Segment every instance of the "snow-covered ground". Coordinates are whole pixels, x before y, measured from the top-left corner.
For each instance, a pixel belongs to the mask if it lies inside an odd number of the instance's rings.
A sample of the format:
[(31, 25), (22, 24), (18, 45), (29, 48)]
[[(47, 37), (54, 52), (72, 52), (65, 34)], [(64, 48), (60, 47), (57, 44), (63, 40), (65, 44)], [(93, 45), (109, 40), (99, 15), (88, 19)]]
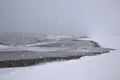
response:
[(4, 49), (9, 47), (10, 46), (0, 44), (0, 49)]
[(75, 60), (60, 62), (55, 62), (41, 65), (29, 67), (21, 68), (14, 68), (0, 69), (0, 80), (35, 80), (33, 79), (38, 80), (120, 80), (120, 75), (119, 77), (120, 71), (120, 56), (119, 51), (120, 53), (120, 47), (119, 43), (120, 39), (120, 36), (92, 36), (92, 38), (91, 39), (96, 41), (97, 42), (102, 46), (104, 47), (116, 49), (115, 51), (111, 51), (110, 53), (106, 54), (104, 54), (96, 56), (91, 56), (80, 58), (79, 60)]

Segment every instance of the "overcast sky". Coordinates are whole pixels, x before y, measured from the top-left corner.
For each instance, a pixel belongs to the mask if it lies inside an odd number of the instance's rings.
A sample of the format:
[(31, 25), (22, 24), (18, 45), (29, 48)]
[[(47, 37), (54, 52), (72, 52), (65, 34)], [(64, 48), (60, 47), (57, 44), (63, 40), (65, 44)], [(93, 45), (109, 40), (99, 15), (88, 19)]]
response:
[(0, 0), (0, 32), (34, 32), (39, 33), (54, 34), (58, 34), (77, 35), (83, 33), (91, 35), (98, 34), (105, 34), (109, 35), (114, 34), (120, 34), (120, 0)]

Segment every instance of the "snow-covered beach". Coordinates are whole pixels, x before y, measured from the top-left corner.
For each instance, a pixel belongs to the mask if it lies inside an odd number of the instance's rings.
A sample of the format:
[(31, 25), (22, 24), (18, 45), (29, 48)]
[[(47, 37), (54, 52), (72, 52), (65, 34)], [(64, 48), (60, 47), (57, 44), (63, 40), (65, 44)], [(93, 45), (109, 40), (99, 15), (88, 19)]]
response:
[[(117, 50), (113, 51), (112, 51), (108, 54), (104, 54), (97, 56), (87, 56), (77, 60), (66, 61), (62, 62), (56, 62), (40, 65), (30, 67), (20, 68), (14, 68), (0, 69), (1, 74), (0, 77), (1, 80), (10, 80), (8, 79), (15, 80), (24, 80), (28, 79), (31, 80), (35, 79), (37, 80), (41, 79), (48, 80), (54, 79), (52, 80), (58, 79), (56, 80), (66, 79), (73, 80), (77, 79), (88, 80), (106, 80), (119, 80), (120, 78), (119, 76), (120, 72), (120, 65), (119, 58), (120, 56), (119, 51), (120, 45), (118, 44), (120, 39), (120, 37), (118, 36), (102, 36), (100, 37), (96, 36), (92, 36), (92, 38), (88, 40), (93, 40), (98, 42), (101, 46), (115, 49)], [(52, 71), (52, 75), (51, 73)]]
[[(51, 36), (53, 37), (47, 36), (43, 38), (39, 37), (38, 39), (34, 41), (34, 36), (33, 38), (32, 36), (33, 40), (30, 44), (29, 42), (31, 41), (25, 42), (27, 41), (25, 35), (24, 36), (19, 34), (19, 37), (17, 36), (18, 34), (15, 36), (14, 35), (8, 36), (11, 38), (7, 38), (3, 37), (6, 42), (9, 42), (9, 43), (10, 44), (1, 46), (0, 53), (0, 66), (1, 68), (14, 67), (24, 67), (34, 65), (36, 65), (40, 63), (44, 63), (56, 61), (61, 61), (74, 59), (78, 59), (85, 56), (92, 56), (101, 54), (109, 52), (109, 51), (113, 49), (107, 48), (102, 48), (97, 42), (90, 40), (84, 40), (83, 37), (78, 37), (68, 36), (70, 37), (62, 36)], [(6, 46), (11, 45), (8, 47)], [(10, 43), (10, 39), (11, 39), (11, 41)], [(19, 41), (15, 41), (18, 40), (19, 39)], [(13, 36), (13, 40), (12, 38)], [(22, 38), (18, 38), (20, 37)], [(26, 41), (23, 41), (24, 40)], [(1, 42), (2, 44), (2, 41)]]

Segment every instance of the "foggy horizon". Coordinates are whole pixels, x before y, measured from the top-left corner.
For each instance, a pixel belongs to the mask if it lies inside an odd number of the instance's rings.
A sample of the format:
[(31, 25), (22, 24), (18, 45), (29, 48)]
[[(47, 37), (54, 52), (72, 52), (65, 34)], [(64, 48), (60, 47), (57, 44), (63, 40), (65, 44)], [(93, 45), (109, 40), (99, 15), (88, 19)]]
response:
[(92, 35), (120, 35), (119, 28), (120, 30), (120, 14), (120, 5), (119, 7), (120, 1), (118, 0), (90, 0), (92, 1), (86, 0), (42, 0), (0, 0), (0, 32), (15, 32), (34, 33), (54, 34), (77, 35), (83, 34)]
[(120, 0), (0, 0), (0, 80), (58, 80), (120, 80), (120, 44), (119, 46), (120, 38)]

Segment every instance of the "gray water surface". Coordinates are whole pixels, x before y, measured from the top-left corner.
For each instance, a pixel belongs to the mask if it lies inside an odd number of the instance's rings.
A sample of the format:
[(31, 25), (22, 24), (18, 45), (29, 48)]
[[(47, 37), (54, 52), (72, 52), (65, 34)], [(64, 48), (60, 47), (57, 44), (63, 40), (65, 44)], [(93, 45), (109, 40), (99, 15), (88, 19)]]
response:
[(42, 36), (36, 37), (32, 35), (30, 37), (32, 38), (29, 40), (28, 36), (22, 34), (18, 34), (18, 33), (16, 34), (9, 34), (1, 35), (1, 37), (3, 40), (0, 45), (1, 45), (0, 52), (0, 66), (1, 68), (10, 67), (21, 67), (35, 65), (40, 63), (44, 63), (56, 61), (61, 61), (74, 59), (78, 59), (85, 56), (91, 56), (106, 53), (113, 49), (106, 48), (102, 48), (97, 42), (90, 40), (82, 40), (83, 37), (63, 36), (51, 36), (53, 37), (48, 36), (40, 37)]

